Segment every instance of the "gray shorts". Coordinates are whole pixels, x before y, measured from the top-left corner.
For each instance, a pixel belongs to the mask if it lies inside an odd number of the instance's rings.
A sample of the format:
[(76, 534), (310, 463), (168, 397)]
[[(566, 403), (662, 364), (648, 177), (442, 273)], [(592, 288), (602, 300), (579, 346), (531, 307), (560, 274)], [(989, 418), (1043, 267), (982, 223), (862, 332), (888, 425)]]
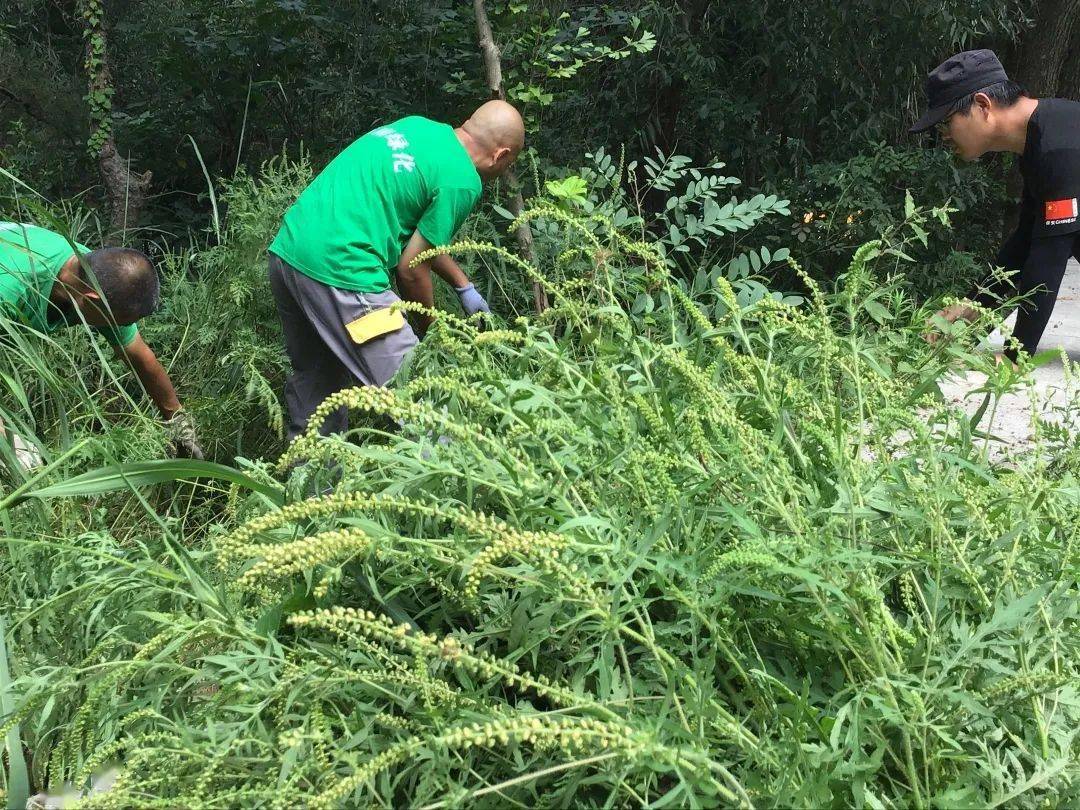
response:
[[(409, 351), (418, 344), (418, 339), (407, 322), (400, 329), (357, 343), (346, 327), (369, 313), (389, 307), (400, 299), (391, 289), (381, 293), (361, 293), (332, 287), (306, 276), (275, 255), (269, 254), (269, 280), (283, 328), (286, 348), (292, 367), (286, 386), (286, 402), (289, 414), (288, 438), (293, 438), (304, 431), (310, 415), (326, 397), (340, 390), (357, 385), (385, 385), (398, 370)], [(326, 434), (345, 431), (349, 422), (344, 408), (325, 421), (322, 432)]]

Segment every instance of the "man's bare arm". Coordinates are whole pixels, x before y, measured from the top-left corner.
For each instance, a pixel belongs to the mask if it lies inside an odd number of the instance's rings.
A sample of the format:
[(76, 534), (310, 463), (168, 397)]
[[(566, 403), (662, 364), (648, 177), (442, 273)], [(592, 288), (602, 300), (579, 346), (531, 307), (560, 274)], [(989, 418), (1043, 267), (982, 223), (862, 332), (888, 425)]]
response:
[(118, 357), (128, 362), (165, 419), (170, 419), (181, 407), (170, 377), (154, 353), (139, 334), (128, 346), (114, 348)]
[[(414, 267), (410, 266), (415, 258), (432, 247), (417, 230), (410, 239), (397, 264), (397, 280), (399, 292), (403, 300), (417, 302), (429, 308), (434, 309), (433, 288), (431, 274), (432, 260), (423, 262)], [(432, 320), (430, 316), (424, 313), (413, 313), (413, 326), (421, 337), (425, 334)]]
[(433, 268), (437, 275), (457, 290), (470, 284), (470, 280), (454, 259), (449, 255), (444, 253), (435, 257), (432, 261)]
[[(467, 317), (479, 312), (490, 313), (487, 303), (456, 262), (447, 253), (439, 254), (413, 268), (409, 266), (420, 254), (433, 246), (417, 231), (413, 235), (400, 258), (397, 267), (397, 275), (399, 291), (403, 299), (421, 303), (430, 308), (434, 307), (431, 274), (432, 270), (455, 289)], [(432, 321), (429, 315), (415, 314), (413, 323), (418, 333), (423, 336)]]
[(199, 442), (195, 425), (190, 414), (182, 408), (169, 375), (141, 336), (137, 335), (133, 341), (125, 347), (115, 347), (116, 355), (130, 364), (159, 410), (169, 433), (174, 455), (178, 458), (203, 460), (204, 454)]

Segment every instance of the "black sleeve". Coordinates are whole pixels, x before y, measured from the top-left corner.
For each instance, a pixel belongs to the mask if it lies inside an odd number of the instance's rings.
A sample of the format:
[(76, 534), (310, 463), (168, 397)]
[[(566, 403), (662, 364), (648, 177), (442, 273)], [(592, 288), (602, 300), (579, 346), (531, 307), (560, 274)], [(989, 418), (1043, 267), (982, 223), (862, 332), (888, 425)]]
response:
[[(1027, 259), (1020, 275), (1018, 292), (1022, 296), (1030, 296), (1019, 308), (1013, 334), (1027, 353), (1034, 354), (1053, 310), (1068, 261), (1073, 252), (1075, 234), (1062, 234), (1052, 237), (1032, 239)], [(1011, 359), (1015, 360), (1016, 351), (1008, 350), (1004, 353)]]
[(998, 265), (1012, 271), (1019, 271), (1024, 267), (1030, 249), (1036, 215), (1036, 205), (1029, 193), (1025, 190), (1022, 200), (1017, 228), (1000, 249), (997, 258)]
[[(1075, 234), (1080, 232), (1080, 211), (1077, 206), (1080, 201), (1080, 147), (1070, 144), (1040, 152), (1038, 159), (1038, 178), (1035, 187), (1030, 189), (1036, 208), (1036, 216), (1033, 232), (1033, 238), (1054, 237), (1064, 234)], [(1076, 138), (1076, 133), (1057, 133), (1059, 137)]]
[[(1000, 249), (996, 259), (997, 266), (1002, 267), (1008, 272), (1016, 273), (1022, 270), (1026, 264), (1031, 246), (1032, 234), (1037, 212), (1035, 202), (1025, 189), (1021, 204), (1019, 221), (1015, 231)], [(989, 309), (994, 309), (1005, 299), (1015, 295), (1016, 275), (1007, 278), (991, 277), (968, 293), (967, 298)]]

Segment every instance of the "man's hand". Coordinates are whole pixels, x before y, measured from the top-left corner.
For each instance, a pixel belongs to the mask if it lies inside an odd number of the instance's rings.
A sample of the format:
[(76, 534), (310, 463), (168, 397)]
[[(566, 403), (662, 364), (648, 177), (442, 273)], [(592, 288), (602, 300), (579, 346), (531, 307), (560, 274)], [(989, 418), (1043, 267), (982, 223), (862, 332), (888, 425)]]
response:
[(1017, 362), (1011, 358), (1004, 352), (997, 352), (994, 356), (994, 363), (996, 368), (1007, 362), (1013, 370), (1018, 370), (1019, 366)]
[[(977, 310), (963, 303), (958, 303), (943, 309), (936, 313), (934, 317), (939, 317), (949, 323), (962, 319), (970, 322), (976, 320), (979, 314)], [(934, 345), (941, 339), (942, 335), (934, 329), (933, 319), (927, 322), (928, 330), (922, 336), (927, 343)]]
[(467, 316), (471, 316), (479, 312), (486, 313), (490, 313), (490, 307), (484, 298), (476, 289), (474, 284), (470, 283), (461, 287), (454, 287), (458, 295), (461, 305)]
[(168, 419), (164, 419), (163, 422), (169, 433), (173, 445), (175, 458), (186, 459), (204, 460), (204, 454), (198, 442), (197, 434), (194, 421), (188, 412), (181, 407), (174, 412)]
[(173, 445), (175, 457), (203, 460), (204, 454), (198, 443), (194, 422), (188, 413), (182, 408), (169, 375), (139, 334), (128, 346), (114, 348), (117, 356), (128, 362), (159, 409), (163, 423), (167, 430)]

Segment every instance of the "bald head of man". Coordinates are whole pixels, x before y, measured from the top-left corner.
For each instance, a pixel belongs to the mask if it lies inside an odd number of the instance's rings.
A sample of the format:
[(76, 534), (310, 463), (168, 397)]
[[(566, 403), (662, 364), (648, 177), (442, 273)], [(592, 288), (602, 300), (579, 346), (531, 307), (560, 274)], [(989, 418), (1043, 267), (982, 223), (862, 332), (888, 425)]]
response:
[(520, 114), (515, 107), (505, 101), (494, 100), (481, 105), (464, 124), (456, 130), (459, 138), (468, 153), (477, 171), (484, 180), (491, 180), (500, 176), (511, 166), (524, 145), (524, 125)]

